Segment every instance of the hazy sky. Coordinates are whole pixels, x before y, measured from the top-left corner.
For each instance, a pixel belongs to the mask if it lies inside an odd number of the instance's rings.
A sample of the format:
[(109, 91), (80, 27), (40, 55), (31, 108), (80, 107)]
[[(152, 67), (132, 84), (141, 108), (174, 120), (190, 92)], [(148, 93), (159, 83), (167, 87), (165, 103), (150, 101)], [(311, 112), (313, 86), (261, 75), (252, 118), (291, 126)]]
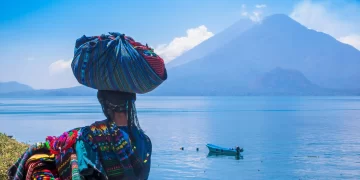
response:
[(259, 23), (263, 17), (271, 14), (280, 13), (286, 14), (309, 28), (327, 33), (342, 41), (360, 49), (360, 0), (321, 1), (299, 0), (263, 0), (259, 1), (247, 0), (151, 0), (146, 1), (134, 0), (79, 0), (75, 1), (65, 0), (58, 1), (40, 0), (24, 1), (14, 0), (9, 1), (4, 0), (0, 14), (0, 82), (9, 81), (17, 81), (31, 86), (35, 88), (52, 88), (69, 87), (78, 85), (70, 69), (70, 65), (73, 54), (75, 40), (83, 35), (98, 35), (112, 31), (117, 31), (132, 36), (135, 40), (151, 45), (168, 62), (205, 40), (215, 35), (241, 18), (248, 18)]

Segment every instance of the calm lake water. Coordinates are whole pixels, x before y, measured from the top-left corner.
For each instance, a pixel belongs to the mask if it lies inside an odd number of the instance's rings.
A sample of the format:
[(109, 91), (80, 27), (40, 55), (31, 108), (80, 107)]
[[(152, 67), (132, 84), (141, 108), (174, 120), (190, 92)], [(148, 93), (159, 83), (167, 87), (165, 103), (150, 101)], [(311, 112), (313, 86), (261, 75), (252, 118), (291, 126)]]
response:
[[(360, 179), (360, 97), (138, 97), (137, 104), (138, 114), (141, 125), (151, 139), (153, 144), (152, 166), (150, 179), (316, 179)], [(30, 98), (4, 98), (0, 99), (0, 131), (12, 135), (20, 141), (31, 143), (44, 140), (47, 135), (59, 135), (63, 132), (75, 127), (88, 125), (95, 121), (104, 119), (96, 97), (52, 97)], [(208, 156), (207, 142), (228, 147), (240, 146), (244, 148), (243, 159), (237, 160), (233, 157), (220, 157)], [(180, 148), (184, 146), (185, 150), (181, 152)], [(197, 146), (201, 151), (196, 152)]]

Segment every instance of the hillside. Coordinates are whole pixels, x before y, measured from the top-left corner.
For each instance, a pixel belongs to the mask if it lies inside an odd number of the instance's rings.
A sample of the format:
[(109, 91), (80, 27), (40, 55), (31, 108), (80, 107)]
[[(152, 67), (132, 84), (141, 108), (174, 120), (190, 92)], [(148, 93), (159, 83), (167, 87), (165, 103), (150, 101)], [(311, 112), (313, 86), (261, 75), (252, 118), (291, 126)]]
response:
[(304, 76), (301, 72), (294, 70), (284, 69), (278, 67), (268, 72), (263, 74), (257, 79), (256, 79), (252, 85), (251, 94), (274, 95), (310, 95), (308, 94), (315, 95), (329, 95), (335, 93), (329, 89), (325, 89), (318, 86), (314, 84)]
[(245, 31), (251, 28), (254, 24), (251, 20), (247, 19), (241, 19), (232, 25), (221, 32), (212, 37), (198, 45), (192, 49), (186, 52), (180, 56), (173, 60), (169, 62), (166, 66), (168, 69), (172, 69), (174, 67), (185, 64), (194, 60), (200, 59), (207, 55), (208, 54), (221, 47), (228, 43), (232, 40), (236, 38), (240, 35)]
[(0, 82), (0, 93), (16, 92), (23, 91), (29, 91), (33, 90), (33, 88), (27, 85), (26, 85), (13, 81), (9, 82)]
[(12, 92), (2, 93), (0, 93), (0, 96), (96, 96), (96, 94), (97, 90), (83, 86), (75, 86), (77, 87), (65, 88), (58, 89), (40, 90), (18, 91)]
[(28, 147), (28, 145), (18, 142), (14, 139), (8, 137), (6, 134), (0, 133), (0, 161), (1, 159), (0, 166), (0, 179), (4, 180), (7, 179), (7, 171), (11, 165), (13, 165), (18, 159), (25, 151)]
[[(199, 94), (203, 95), (216, 94), (238, 95), (252, 93), (252, 85), (260, 75), (271, 71), (277, 67), (288, 69), (295, 70), (301, 73), (316, 86), (326, 89), (336, 89), (351, 90), (360, 89), (360, 85), (357, 83), (360, 79), (360, 73), (358, 70), (360, 66), (360, 52), (351, 46), (341, 43), (329, 35), (306, 28), (289, 17), (281, 14), (265, 18), (261, 24), (256, 25), (242, 33), (235, 39), (202, 58), (173, 68), (169, 70), (169, 79), (159, 88), (152, 93), (153, 95), (166, 94), (170, 95)], [(308, 95), (314, 94), (309, 90)]]

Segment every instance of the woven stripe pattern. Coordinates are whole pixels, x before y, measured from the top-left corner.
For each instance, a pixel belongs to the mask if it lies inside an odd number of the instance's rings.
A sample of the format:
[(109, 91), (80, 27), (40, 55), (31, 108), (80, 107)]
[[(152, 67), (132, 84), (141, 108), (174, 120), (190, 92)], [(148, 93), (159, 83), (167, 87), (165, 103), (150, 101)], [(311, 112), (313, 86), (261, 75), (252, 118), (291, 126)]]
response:
[[(148, 50), (142, 51), (143, 49), (136, 47), (134, 43), (130, 43), (133, 39), (119, 33), (108, 33), (111, 35), (91, 36), (92, 37), (83, 36), (76, 41), (74, 56), (71, 66), (74, 75), (79, 83), (92, 88), (100, 90), (108, 90), (119, 91), (142, 94), (152, 91), (167, 79), (167, 74), (163, 61), (154, 61), (154, 58), (159, 58), (156, 54)], [(149, 59), (152, 65), (147, 61), (145, 57), (150, 55)], [(162, 67), (164, 69), (158, 69)]]
[(103, 121), (98, 121), (89, 126), (82, 129), (79, 139), (87, 143), (91, 147), (93, 151), (98, 152), (98, 156), (95, 157), (95, 159), (91, 159), (94, 163), (100, 161), (102, 164), (96, 164), (100, 167), (97, 169), (104, 169), (109, 180), (123, 179), (125, 178), (135, 179), (139, 176), (144, 164), (134, 151), (131, 144), (127, 142), (124, 138), (123, 134), (119, 127), (112, 121), (105, 120)]

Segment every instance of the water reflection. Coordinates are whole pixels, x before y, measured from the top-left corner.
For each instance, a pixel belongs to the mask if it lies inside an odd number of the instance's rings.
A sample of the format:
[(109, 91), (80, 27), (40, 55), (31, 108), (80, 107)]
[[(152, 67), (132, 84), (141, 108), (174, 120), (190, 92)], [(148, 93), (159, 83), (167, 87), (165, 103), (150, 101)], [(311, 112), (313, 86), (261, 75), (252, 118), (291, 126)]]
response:
[(237, 160), (244, 159), (243, 155), (240, 154), (236, 155), (222, 154), (211, 152), (209, 152), (207, 156), (207, 158), (224, 158), (233, 159)]

